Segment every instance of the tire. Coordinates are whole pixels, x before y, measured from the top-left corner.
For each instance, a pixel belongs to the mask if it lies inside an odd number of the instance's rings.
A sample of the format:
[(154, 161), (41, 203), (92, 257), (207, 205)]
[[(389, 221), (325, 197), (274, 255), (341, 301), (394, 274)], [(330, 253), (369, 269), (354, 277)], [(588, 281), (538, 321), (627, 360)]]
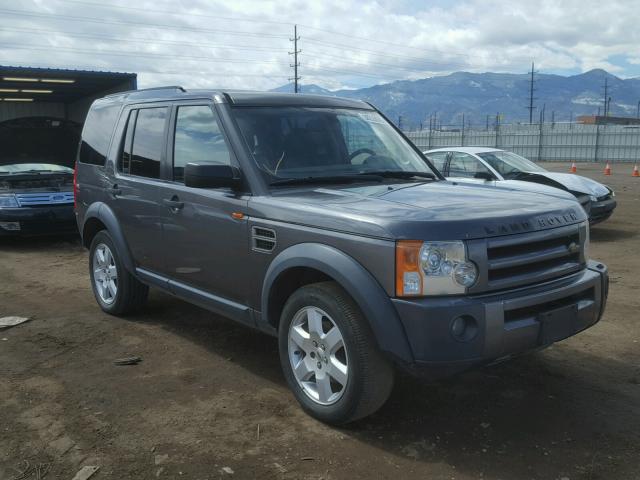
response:
[[(96, 234), (91, 243), (89, 259), (89, 269), (92, 289), (97, 302), (104, 312), (114, 315), (124, 315), (136, 312), (142, 308), (146, 302), (148, 295), (148, 287), (137, 280), (130, 272), (126, 270), (121, 260), (120, 254), (107, 230), (102, 230)], [(107, 285), (112, 280), (111, 288)]]
[[(394, 371), (390, 361), (385, 358), (379, 350), (368, 323), (351, 297), (336, 282), (321, 282), (301, 287), (292, 294), (284, 306), (279, 326), (279, 348), (281, 364), (287, 382), (301, 406), (308, 414), (323, 422), (336, 425), (348, 423), (370, 415), (379, 409), (386, 401), (393, 387)], [(333, 328), (337, 328), (341, 338), (336, 342), (337, 336)]]

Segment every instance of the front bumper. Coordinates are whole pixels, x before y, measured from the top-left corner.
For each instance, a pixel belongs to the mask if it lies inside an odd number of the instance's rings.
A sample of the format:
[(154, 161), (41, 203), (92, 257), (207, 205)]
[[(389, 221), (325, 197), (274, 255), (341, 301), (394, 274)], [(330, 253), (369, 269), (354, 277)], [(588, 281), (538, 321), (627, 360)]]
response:
[(611, 198), (609, 199), (600, 201), (592, 202), (589, 213), (589, 220), (592, 225), (603, 221), (609, 218), (612, 214), (617, 205), (616, 199)]
[[(605, 265), (590, 261), (587, 268), (576, 274), (540, 285), (498, 293), (465, 297), (442, 297), (413, 300), (393, 299), (394, 304), (407, 334), (415, 362), (404, 366), (411, 372), (432, 378), (442, 377), (457, 373), (477, 365), (490, 363), (546, 346), (575, 334), (597, 323), (603, 313), (608, 292), (608, 273)], [(471, 329), (468, 335), (454, 336), (453, 323), (459, 317), (463, 317)]]
[(54, 205), (14, 208), (4, 208), (0, 209), (0, 237), (5, 236), (36, 235), (63, 234), (78, 233), (73, 205)]

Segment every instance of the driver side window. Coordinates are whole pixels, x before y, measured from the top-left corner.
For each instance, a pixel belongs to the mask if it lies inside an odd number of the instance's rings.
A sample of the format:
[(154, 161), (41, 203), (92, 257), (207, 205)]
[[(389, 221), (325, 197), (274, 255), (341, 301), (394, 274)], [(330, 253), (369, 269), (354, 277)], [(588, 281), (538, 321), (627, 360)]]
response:
[(449, 166), (449, 177), (476, 178), (478, 173), (482, 172), (492, 175), (488, 168), (483, 165), (480, 161), (470, 154), (459, 152), (453, 152)]

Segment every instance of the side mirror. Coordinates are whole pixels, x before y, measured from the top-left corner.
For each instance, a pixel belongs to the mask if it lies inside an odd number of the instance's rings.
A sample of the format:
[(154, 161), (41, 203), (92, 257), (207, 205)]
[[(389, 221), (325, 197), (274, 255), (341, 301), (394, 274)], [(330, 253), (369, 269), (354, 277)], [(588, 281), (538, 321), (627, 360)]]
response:
[(486, 181), (491, 181), (495, 180), (494, 176), (489, 172), (483, 171), (479, 171), (474, 174), (474, 178), (478, 179), (482, 179)]
[(240, 186), (241, 182), (240, 170), (235, 167), (229, 165), (211, 164), (203, 164), (189, 163), (185, 166), (184, 173), (184, 180), (185, 186), (199, 188), (210, 188), (225, 187), (236, 188)]

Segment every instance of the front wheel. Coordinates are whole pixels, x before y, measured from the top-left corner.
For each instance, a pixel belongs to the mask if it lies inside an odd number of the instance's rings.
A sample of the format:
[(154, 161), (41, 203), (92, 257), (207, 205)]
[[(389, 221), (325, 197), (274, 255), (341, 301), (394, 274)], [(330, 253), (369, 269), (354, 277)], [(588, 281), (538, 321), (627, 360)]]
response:
[(372, 414), (384, 404), (392, 389), (394, 374), (392, 364), (380, 353), (368, 324), (352, 298), (336, 282), (323, 282), (302, 287), (292, 294), (286, 303), (282, 313), (279, 329), (279, 348), (282, 367), (289, 386), (305, 411), (319, 420), (333, 424), (344, 424)]

